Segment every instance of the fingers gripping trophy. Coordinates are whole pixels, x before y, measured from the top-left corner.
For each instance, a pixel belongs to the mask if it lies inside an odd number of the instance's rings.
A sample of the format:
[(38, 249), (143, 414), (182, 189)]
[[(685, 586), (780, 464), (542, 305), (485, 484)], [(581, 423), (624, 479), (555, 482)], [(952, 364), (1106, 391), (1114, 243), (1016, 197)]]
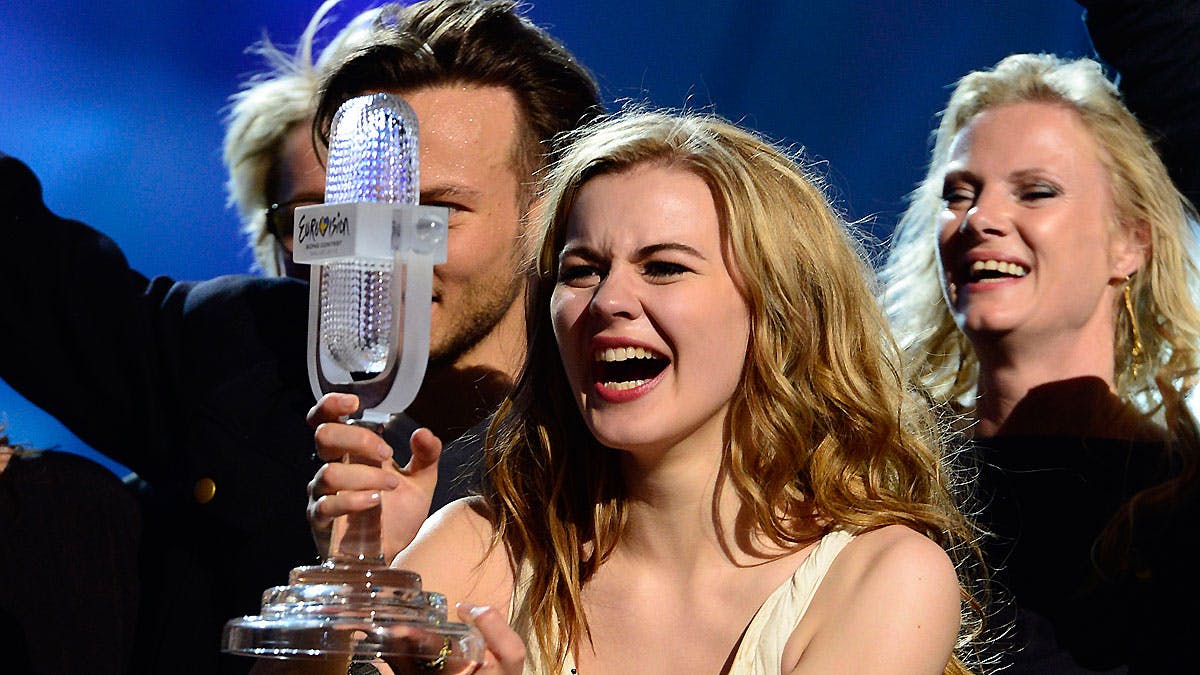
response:
[[(418, 124), (413, 110), (401, 99), (384, 93), (352, 98), (339, 108), (332, 123), (324, 204), (298, 209), (295, 218), (295, 260), (311, 265), (308, 365), (311, 385), (317, 398), (329, 392), (355, 393), (362, 402), (353, 422), (381, 431), (385, 422), (411, 404), (423, 379), (429, 352), (433, 265), (446, 261), (448, 213), (444, 208), (419, 206)], [(423, 590), (417, 573), (387, 567), (380, 543), (380, 507), (348, 516), (343, 535), (323, 564), (293, 568), (288, 584), (264, 591), (261, 615), (236, 618), (227, 623), (222, 648), (231, 653), (274, 658), (350, 657), (355, 660), (385, 658), (401, 672), (468, 673), (483, 657), (483, 641), (473, 627), (448, 621), (445, 596)]]

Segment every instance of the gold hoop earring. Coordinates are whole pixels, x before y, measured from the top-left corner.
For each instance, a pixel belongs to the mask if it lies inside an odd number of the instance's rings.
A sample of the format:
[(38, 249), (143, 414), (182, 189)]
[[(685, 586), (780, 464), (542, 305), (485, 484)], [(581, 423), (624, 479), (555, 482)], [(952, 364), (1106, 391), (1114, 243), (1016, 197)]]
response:
[(1132, 376), (1136, 379), (1139, 369), (1139, 362), (1144, 354), (1144, 349), (1133, 309), (1131, 297), (1131, 275), (1127, 275), (1123, 291), (1125, 309), (1129, 319), (1133, 337), (1133, 344), (1131, 352), (1131, 358), (1132, 362), (1131, 367)]

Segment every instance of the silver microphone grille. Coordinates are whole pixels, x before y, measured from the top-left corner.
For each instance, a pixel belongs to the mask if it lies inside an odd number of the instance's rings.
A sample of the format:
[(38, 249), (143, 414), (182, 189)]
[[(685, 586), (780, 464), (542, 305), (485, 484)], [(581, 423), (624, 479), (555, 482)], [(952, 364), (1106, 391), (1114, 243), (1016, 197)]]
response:
[[(384, 94), (374, 94), (350, 99), (339, 108), (332, 123), (325, 192), (325, 203), (366, 202), (419, 203), (419, 154), (416, 115), (401, 99)], [(350, 373), (378, 373), (384, 369), (389, 355), (401, 347), (390, 343), (393, 307), (390, 302), (393, 264), (391, 260), (357, 259), (323, 266), (320, 297), (321, 331), (319, 341), (324, 354)]]

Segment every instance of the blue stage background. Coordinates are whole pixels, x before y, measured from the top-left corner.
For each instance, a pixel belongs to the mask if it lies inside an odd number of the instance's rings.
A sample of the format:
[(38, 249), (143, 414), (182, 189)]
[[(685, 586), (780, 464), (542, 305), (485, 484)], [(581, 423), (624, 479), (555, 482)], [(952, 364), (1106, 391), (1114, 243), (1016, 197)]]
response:
[[(953, 81), (972, 68), (986, 67), (1010, 52), (1047, 51), (1069, 56), (1091, 56), (1079, 5), (1065, 0), (948, 1), (846, 0), (787, 1), (535, 0), (528, 14), (565, 42), (598, 77), (608, 101), (631, 99), (663, 106), (709, 109), (806, 151), (826, 176), (839, 207), (878, 237), (885, 237), (903, 206), (903, 197), (922, 175), (931, 131)], [(25, 160), (42, 179), (47, 203), (57, 212), (87, 222), (112, 236), (142, 273), (192, 280), (247, 271), (253, 261), (240, 236), (235, 212), (226, 207), (220, 153), (223, 110), (229, 94), (262, 65), (244, 49), (267, 32), (276, 43), (292, 45), (320, 0), (284, 0), (123, 2), (14, 0), (0, 3), (0, 150)], [(0, 407), (14, 442), (97, 456), (71, 433), (0, 382)], [(347, 0), (333, 15), (343, 21), (377, 2)], [(99, 458), (120, 474), (123, 468)]]

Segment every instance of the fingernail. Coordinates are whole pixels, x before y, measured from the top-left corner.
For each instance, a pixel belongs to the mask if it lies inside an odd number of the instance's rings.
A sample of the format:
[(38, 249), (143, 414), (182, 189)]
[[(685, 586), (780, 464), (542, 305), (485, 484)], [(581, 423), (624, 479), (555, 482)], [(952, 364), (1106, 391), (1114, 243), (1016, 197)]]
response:
[(381, 500), (381, 493), (377, 492), (374, 492), (368, 495), (368, 500), (372, 502), (376, 502)]
[(391, 447), (384, 442), (380, 442), (382, 443), (378, 447), (378, 456), (380, 460), (386, 460), (392, 457), (393, 452)]
[(456, 609), (460, 616), (465, 613), (469, 618), (469, 622), (473, 623), (475, 619), (489, 608), (486, 606), (477, 606), (467, 602), (458, 602), (456, 605)]
[(400, 477), (394, 474), (390, 473), (386, 475), (386, 483), (389, 489), (393, 489), (399, 486), (400, 482)]

